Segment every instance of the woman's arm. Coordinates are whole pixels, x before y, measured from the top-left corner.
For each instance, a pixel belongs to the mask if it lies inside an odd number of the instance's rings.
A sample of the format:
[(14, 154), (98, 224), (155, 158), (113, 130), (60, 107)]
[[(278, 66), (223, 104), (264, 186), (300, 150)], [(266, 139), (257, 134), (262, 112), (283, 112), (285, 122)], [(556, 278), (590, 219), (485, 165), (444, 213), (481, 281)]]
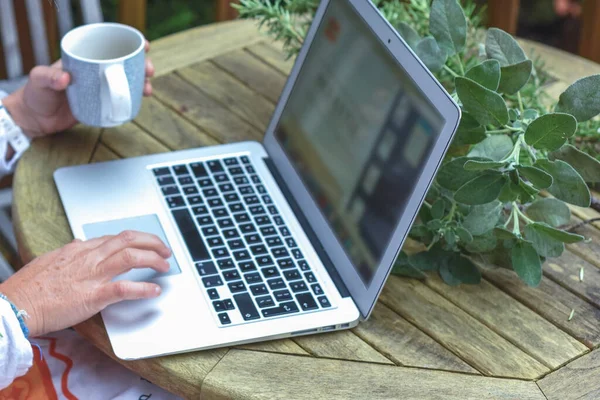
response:
[(31, 345), (25, 337), (18, 320), (10, 305), (6, 300), (0, 299), (0, 390), (11, 384), (13, 380), (25, 374), (32, 364), (33, 353)]

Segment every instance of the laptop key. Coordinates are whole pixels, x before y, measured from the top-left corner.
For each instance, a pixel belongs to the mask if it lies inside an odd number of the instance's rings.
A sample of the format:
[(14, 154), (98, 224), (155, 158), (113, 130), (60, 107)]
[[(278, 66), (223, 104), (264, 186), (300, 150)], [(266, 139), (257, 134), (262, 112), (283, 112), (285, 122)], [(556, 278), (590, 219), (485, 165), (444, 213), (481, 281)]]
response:
[(249, 246), (250, 245), (262, 243), (262, 240), (258, 234), (251, 234), (249, 235), (245, 235), (245, 239)]
[(237, 282), (232, 282), (228, 284), (228, 286), (231, 292), (234, 293), (242, 292), (246, 291), (246, 288), (243, 282), (241, 281), (235, 281)]
[(214, 177), (215, 181), (219, 183), (224, 183), (229, 182), (229, 177), (225, 174), (215, 174)]
[(254, 167), (250, 165), (246, 166), (246, 171), (250, 174), (254, 174), (255, 172)]
[(196, 206), (192, 207), (192, 211), (194, 214), (195, 215), (199, 215), (206, 214), (208, 213), (208, 209), (204, 206), (202, 205), (198, 205), (200, 206)]
[(206, 216), (201, 216), (196, 219), (199, 225), (203, 226), (204, 225), (211, 225), (213, 222), (212, 218), (208, 215), (204, 215)]
[(241, 278), (237, 270), (233, 269), (232, 270), (228, 270), (224, 272), (223, 271), (223, 276), (226, 281), (238, 280), (241, 279)]
[(223, 313), (218, 314), (219, 319), (221, 323), (221, 324), (226, 325), (231, 323), (231, 321), (227, 313), (225, 312)]
[(235, 309), (235, 307), (231, 299), (225, 299), (224, 301), (223, 299), (223, 304), (226, 310), (231, 310)]
[(224, 193), (233, 191), (234, 189), (234, 187), (229, 183), (223, 183), (225, 184), (220, 184), (219, 187), (220, 191)]
[(249, 207), (250, 213), (253, 215), (265, 214), (265, 210), (262, 206), (258, 205), (254, 206)]
[(256, 204), (260, 202), (258, 197), (253, 195), (252, 196), (248, 196), (244, 197), (244, 201), (246, 205), (252, 205)]
[(230, 256), (228, 250), (224, 247), (220, 247), (222, 248), (213, 249), (212, 252), (214, 257), (217, 258), (222, 258)]
[(269, 278), (276, 277), (280, 276), (279, 270), (275, 267), (266, 267), (261, 270), (265, 278)]
[(220, 161), (218, 160), (211, 160), (206, 163), (211, 172), (221, 172), (223, 171), (223, 167)]
[(214, 208), (217, 207), (222, 207), (223, 205), (223, 203), (221, 199), (219, 198), (212, 198), (207, 201), (210, 207)]
[(243, 262), (239, 263), (239, 268), (242, 273), (245, 273), (251, 271), (255, 271), (256, 269), (256, 267), (253, 261), (245, 261), (247, 262)]
[(310, 268), (306, 260), (299, 260), (297, 262), (299, 266), (302, 271), (310, 271)]
[(235, 265), (232, 259), (221, 259), (223, 260), (218, 260), (217, 263), (219, 267), (221, 270), (225, 270), (235, 268)]
[(250, 162), (249, 157), (247, 156), (241, 156), (240, 159), (244, 164), (249, 164)]
[(318, 303), (322, 306), (320, 307), (326, 308), (331, 307), (331, 305), (327, 298), (324, 296), (322, 296), (317, 298)]
[(256, 184), (261, 184), (261, 180), (260, 179), (257, 175), (253, 175), (250, 177), (252, 182)]
[(318, 284), (312, 284), (311, 287), (313, 291), (316, 296), (319, 296), (323, 294), (323, 291), (320, 285)]
[(229, 203), (235, 202), (239, 202), (240, 200), (239, 196), (235, 193), (229, 193), (224, 195), (224, 199)]
[(282, 303), (277, 307), (262, 309), (262, 313), (264, 317), (271, 317), (288, 314), (299, 312), (297, 305), (293, 301), (291, 302)]
[(209, 178), (202, 178), (204, 179), (199, 179), (197, 182), (200, 187), (204, 188), (208, 187), (213, 186), (212, 180)]
[(273, 226), (267, 226), (265, 227), (261, 227), (260, 230), (263, 236), (268, 236), (278, 234)]
[(296, 281), (290, 283), (290, 287), (294, 293), (296, 293), (308, 290), (307, 286), (306, 285), (303, 281)]
[(179, 184), (183, 186), (184, 185), (190, 185), (194, 183), (193, 179), (189, 176), (180, 176), (182, 177), (178, 177)]
[(305, 278), (309, 284), (315, 283), (317, 281), (313, 273), (312, 272), (308, 272), (304, 274)]
[(175, 208), (184, 206), (185, 204), (183, 197), (179, 196), (171, 196), (173, 197), (168, 197), (166, 200), (169, 207), (170, 208)]
[(291, 235), (291, 234), (287, 227), (283, 226), (284, 227), (280, 227), (280, 231), (282, 236), (286, 237)]
[(202, 233), (206, 236), (213, 236), (218, 234), (218, 231), (215, 226), (208, 226), (210, 227), (206, 227), (202, 228)]
[(249, 215), (246, 213), (239, 213), (241, 214), (236, 214), (234, 215), (234, 219), (239, 223), (249, 222), (250, 220)]
[(194, 205), (203, 203), (203, 201), (202, 197), (198, 195), (193, 195), (195, 196), (188, 196), (187, 199), (189, 205), (192, 206)]
[(288, 247), (293, 248), (297, 247), (297, 245), (294, 239), (292, 238), (286, 238), (285, 241)]
[(287, 301), (292, 299), (290, 292), (287, 290), (280, 290), (273, 292), (273, 294), (278, 302)]
[(295, 248), (291, 250), (293, 255), (296, 260), (304, 258), (302, 253), (298, 248)]
[(289, 257), (289, 254), (286, 248), (282, 247), (278, 247), (280, 248), (274, 248), (273, 247), (272, 252), (275, 258)]
[(222, 301), (213, 301), (213, 306), (216, 312), (220, 312), (225, 310), (225, 309), (224, 305)]
[(196, 263), (196, 268), (199, 274), (199, 275), (203, 276), (217, 274), (217, 271), (215, 266), (213, 262), (211, 261), (204, 261), (206, 262), (202, 262)]
[(232, 213), (234, 213), (241, 212), (245, 210), (244, 206), (240, 203), (236, 203), (234, 204), (229, 204), (229, 208)]
[(194, 186), (185, 186), (182, 188), (185, 195), (190, 195), (197, 194), (199, 193), (197, 188)]
[(213, 288), (212, 289), (208, 289), (207, 292), (211, 300), (219, 299), (219, 295), (217, 290)]
[(274, 216), (273, 219), (274, 223), (278, 226), (284, 225), (284, 222), (280, 215), (279, 217), (278, 215), (276, 216)]
[(229, 228), (233, 226), (233, 221), (229, 218), (224, 218), (217, 220), (217, 222), (218, 226), (222, 229), (227, 228)]
[(229, 168), (229, 173), (232, 175), (243, 175), (244, 173), (244, 171), (239, 167), (231, 167), (233, 168)]
[(243, 293), (241, 294), (237, 294), (233, 296), (235, 302), (244, 320), (248, 321), (251, 320), (259, 319), (260, 317), (256, 308), (252, 300), (252, 299), (248, 293)]
[(159, 185), (160, 186), (171, 185), (175, 184), (174, 178), (169, 175), (163, 175), (165, 176), (160, 176), (157, 178), (157, 182)]
[(283, 269), (287, 269), (292, 268), (294, 267), (294, 263), (291, 258), (287, 258), (283, 259), (278, 259), (277, 262), (280, 268)]
[(266, 188), (262, 185), (257, 185), (256, 188), (259, 194), (266, 194), (267, 192)]
[(268, 216), (264, 215), (260, 216), (255, 217), (255, 221), (257, 225), (265, 225), (270, 223), (270, 220)]
[(162, 167), (158, 168), (154, 168), (153, 171), (154, 175), (157, 176), (170, 175), (170, 171), (168, 167)]
[[(249, 180), (244, 176), (237, 176), (235, 177), (234, 178), (234, 183), (239, 186), (249, 184)], [(245, 190), (249, 189), (251, 194), (253, 191), (251, 187), (249, 186), (244, 186), (248, 189), (243, 189)]]
[(165, 186), (161, 189), (164, 196), (168, 196), (172, 195), (179, 194), (179, 190), (177, 186)]
[(267, 296), (258, 297), (255, 299), (259, 308), (271, 307), (272, 306), (275, 304), (271, 296), (267, 295)]
[(296, 299), (298, 302), (303, 311), (313, 310), (319, 308), (317, 304), (312, 296), (309, 292), (305, 292), (307, 293), (303, 293), (296, 295)]
[(271, 290), (284, 289), (286, 288), (285, 282), (280, 278), (275, 278), (267, 281), (268, 284)]
[(208, 188), (203, 190), (203, 195), (208, 198), (209, 197), (214, 197), (218, 196), (218, 192), (214, 187), (212, 188)]
[(259, 283), (263, 281), (262, 278), (259, 273), (255, 272), (253, 273), (249, 273), (244, 275), (244, 277), (246, 281), (248, 284), (252, 284)]
[(256, 229), (254, 225), (250, 223), (246, 224), (243, 224), (239, 226), (240, 229), (242, 233), (249, 233), (256, 232)]
[(232, 229), (227, 229), (223, 230), (223, 234), (226, 239), (234, 239), (239, 237), (240, 236), (238, 232), (235, 228), (230, 228)]
[(228, 245), (231, 250), (237, 250), (235, 249), (245, 248), (245, 246), (242, 240), (240, 239), (236, 239), (228, 241)]
[(269, 205), (268, 208), (270, 214), (274, 215), (278, 214), (278, 211), (276, 207), (272, 205)]
[(231, 157), (223, 160), (224, 164), (228, 166), (239, 165), (239, 163), (237, 159), (235, 157)]
[(269, 293), (267, 287), (263, 284), (260, 284), (256, 285), (250, 286), (250, 289), (254, 296), (264, 295)]
[(208, 173), (203, 163), (199, 162), (195, 162), (190, 164), (190, 167), (195, 177), (198, 178), (204, 177), (208, 176)]
[(241, 261), (251, 259), (251, 257), (247, 250), (240, 250), (239, 251), (235, 251), (233, 254), (234, 256), (237, 261)]
[(263, 267), (264, 266), (272, 265), (273, 263), (273, 261), (271, 257), (266, 255), (264, 256), (257, 257), (257, 261), (259, 266)]
[(219, 218), (228, 216), (229, 214), (226, 208), (218, 208), (212, 210), (215, 217)]
[(264, 195), (263, 194), (262, 199), (265, 204), (271, 204), (273, 202), (270, 196), (268, 195)]
[(294, 280), (301, 279), (301, 276), (298, 270), (294, 269), (292, 270), (287, 270), (283, 273), (286, 279), (286, 280), (290, 281)]
[(176, 175), (188, 175), (189, 173), (189, 172), (186, 165), (176, 165), (178, 166), (173, 166), (173, 169)]
[(220, 276), (218, 275), (213, 275), (215, 276), (210, 276), (202, 278), (203, 283), (206, 288), (210, 288), (223, 285), (223, 283)]
[(253, 255), (260, 255), (268, 253), (268, 252), (267, 248), (263, 245), (262, 244), (260, 245), (255, 245), (250, 247), (250, 249)]
[(197, 261), (206, 260), (210, 258), (208, 250), (203, 240), (198, 231), (190, 213), (187, 209), (178, 209), (172, 211), (173, 217), (186, 244), (189, 253), (193, 261)]
[(266, 239), (267, 244), (271, 247), (277, 246), (281, 246), (283, 242), (281, 240), (279, 237), (270, 237)]

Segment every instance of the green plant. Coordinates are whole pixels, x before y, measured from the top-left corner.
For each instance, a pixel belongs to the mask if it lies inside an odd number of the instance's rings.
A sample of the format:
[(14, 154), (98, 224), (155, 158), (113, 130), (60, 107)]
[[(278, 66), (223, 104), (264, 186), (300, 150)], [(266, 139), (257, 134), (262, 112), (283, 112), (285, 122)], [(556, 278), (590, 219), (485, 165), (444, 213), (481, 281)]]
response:
[[(485, 35), (479, 35), (479, 17), (472, 2), (467, 2), (466, 12), (456, 0), (414, 0), (408, 3), (378, 0), (374, 2), (397, 29), (407, 43), (448, 90), (461, 107), (463, 115), (453, 143), (419, 213), (419, 218), (409, 235), (426, 245), (426, 251), (411, 255), (401, 253), (394, 268), (394, 273), (423, 278), (426, 271), (437, 271), (447, 284), (478, 283), (482, 277), (477, 262), (512, 268), (525, 283), (534, 287), (540, 282), (544, 259), (561, 255), (567, 243), (582, 241), (585, 237), (564, 230), (572, 215), (566, 203), (589, 208), (592, 199), (587, 184), (600, 182), (600, 162), (570, 144), (579, 128), (583, 127), (589, 136), (599, 124), (593, 118), (600, 114), (600, 75), (584, 78), (571, 85), (550, 108), (543, 99), (543, 84), (547, 77), (538, 70), (512, 36), (498, 29), (489, 29)], [(256, 18), (268, 26), (270, 34), (284, 41), (291, 56), (298, 50), (317, 1), (305, 0), (242, 0), (239, 9), (242, 16)], [(537, 59), (535, 63), (538, 67), (543, 64)]]

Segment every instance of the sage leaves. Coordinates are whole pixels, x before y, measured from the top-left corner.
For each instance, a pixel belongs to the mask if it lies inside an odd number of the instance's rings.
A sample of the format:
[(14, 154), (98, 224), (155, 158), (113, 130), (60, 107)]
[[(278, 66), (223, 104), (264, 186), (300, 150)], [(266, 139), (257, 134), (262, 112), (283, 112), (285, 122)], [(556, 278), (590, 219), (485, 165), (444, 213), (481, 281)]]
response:
[(400, 23), (396, 28), (399, 32), (402, 37), (410, 47), (414, 50), (417, 44), (421, 39), (418, 33), (409, 25), (404, 22), (400, 22)]
[(572, 84), (565, 92), (560, 95), (558, 104), (555, 111), (571, 114), (580, 122), (586, 121), (600, 114), (600, 75), (594, 75), (579, 80)]
[(581, 176), (585, 182), (593, 183), (600, 182), (600, 162), (586, 153), (583, 152), (571, 145), (565, 145), (558, 150), (549, 154), (548, 157), (551, 161), (558, 160), (564, 161), (571, 165)]
[(462, 102), (465, 109), (482, 125), (494, 124), (502, 126), (508, 123), (508, 109), (504, 100), (498, 93), (488, 89), (474, 81), (467, 78), (459, 77), (455, 79), (456, 90), (459, 98)]
[(553, 177), (553, 184), (547, 189), (551, 194), (557, 198), (571, 204), (583, 207), (589, 207), (591, 202), (591, 197), (589, 189), (580, 175), (568, 163), (558, 160), (553, 162), (548, 160), (538, 160), (534, 166), (542, 169)]
[(503, 66), (501, 69), (501, 78), (499, 83), (498, 92), (509, 94), (514, 94), (522, 89), (531, 77), (533, 70), (533, 62), (530, 60), (526, 60), (513, 65)]
[(467, 24), (464, 12), (457, 0), (434, 0), (431, 7), (429, 26), (429, 30), (440, 46), (446, 50), (449, 57), (461, 52), (464, 47), (466, 42)]
[(496, 60), (487, 60), (482, 63), (473, 67), (464, 76), (478, 83), (484, 87), (493, 91), (497, 90), (500, 83), (500, 63)]
[(534, 287), (538, 286), (541, 280), (542, 274), (542, 265), (538, 254), (531, 243), (520, 241), (511, 249), (511, 261), (514, 270), (521, 279), (528, 285)]
[(509, 34), (498, 28), (490, 28), (488, 31), (485, 46), (488, 58), (498, 60), (501, 66), (507, 66), (517, 64), (526, 60), (527, 58), (523, 50), (514, 38)]
[(439, 72), (443, 67), (446, 61), (447, 57), (446, 51), (438, 46), (438, 44), (433, 37), (426, 37), (417, 43), (414, 49), (415, 52), (431, 72)]
[(527, 208), (526, 212), (529, 217), (535, 221), (544, 222), (551, 226), (556, 227), (569, 223), (571, 216), (570, 208), (563, 202), (553, 198), (544, 198), (534, 202)]
[(528, 127), (525, 134), (525, 141), (530, 145), (537, 149), (543, 149), (552, 151), (557, 150), (565, 144), (566, 140), (574, 135), (577, 129), (577, 121), (571, 114), (557, 113), (547, 114), (533, 121)]
[(458, 189), (454, 196), (455, 200), (463, 204), (472, 205), (485, 204), (497, 199), (505, 183), (505, 178), (503, 174), (495, 171), (486, 171), (467, 183)]

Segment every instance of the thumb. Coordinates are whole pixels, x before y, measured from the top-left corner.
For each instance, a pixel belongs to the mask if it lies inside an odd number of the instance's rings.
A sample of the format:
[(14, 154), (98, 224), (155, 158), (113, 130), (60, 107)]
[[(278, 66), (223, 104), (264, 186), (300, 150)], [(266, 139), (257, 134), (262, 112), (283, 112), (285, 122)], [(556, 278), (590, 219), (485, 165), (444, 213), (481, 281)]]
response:
[(65, 90), (70, 82), (70, 75), (59, 68), (48, 66), (35, 66), (30, 73), (30, 82), (32, 85), (41, 89), (50, 89), (58, 91), (62, 91)]

